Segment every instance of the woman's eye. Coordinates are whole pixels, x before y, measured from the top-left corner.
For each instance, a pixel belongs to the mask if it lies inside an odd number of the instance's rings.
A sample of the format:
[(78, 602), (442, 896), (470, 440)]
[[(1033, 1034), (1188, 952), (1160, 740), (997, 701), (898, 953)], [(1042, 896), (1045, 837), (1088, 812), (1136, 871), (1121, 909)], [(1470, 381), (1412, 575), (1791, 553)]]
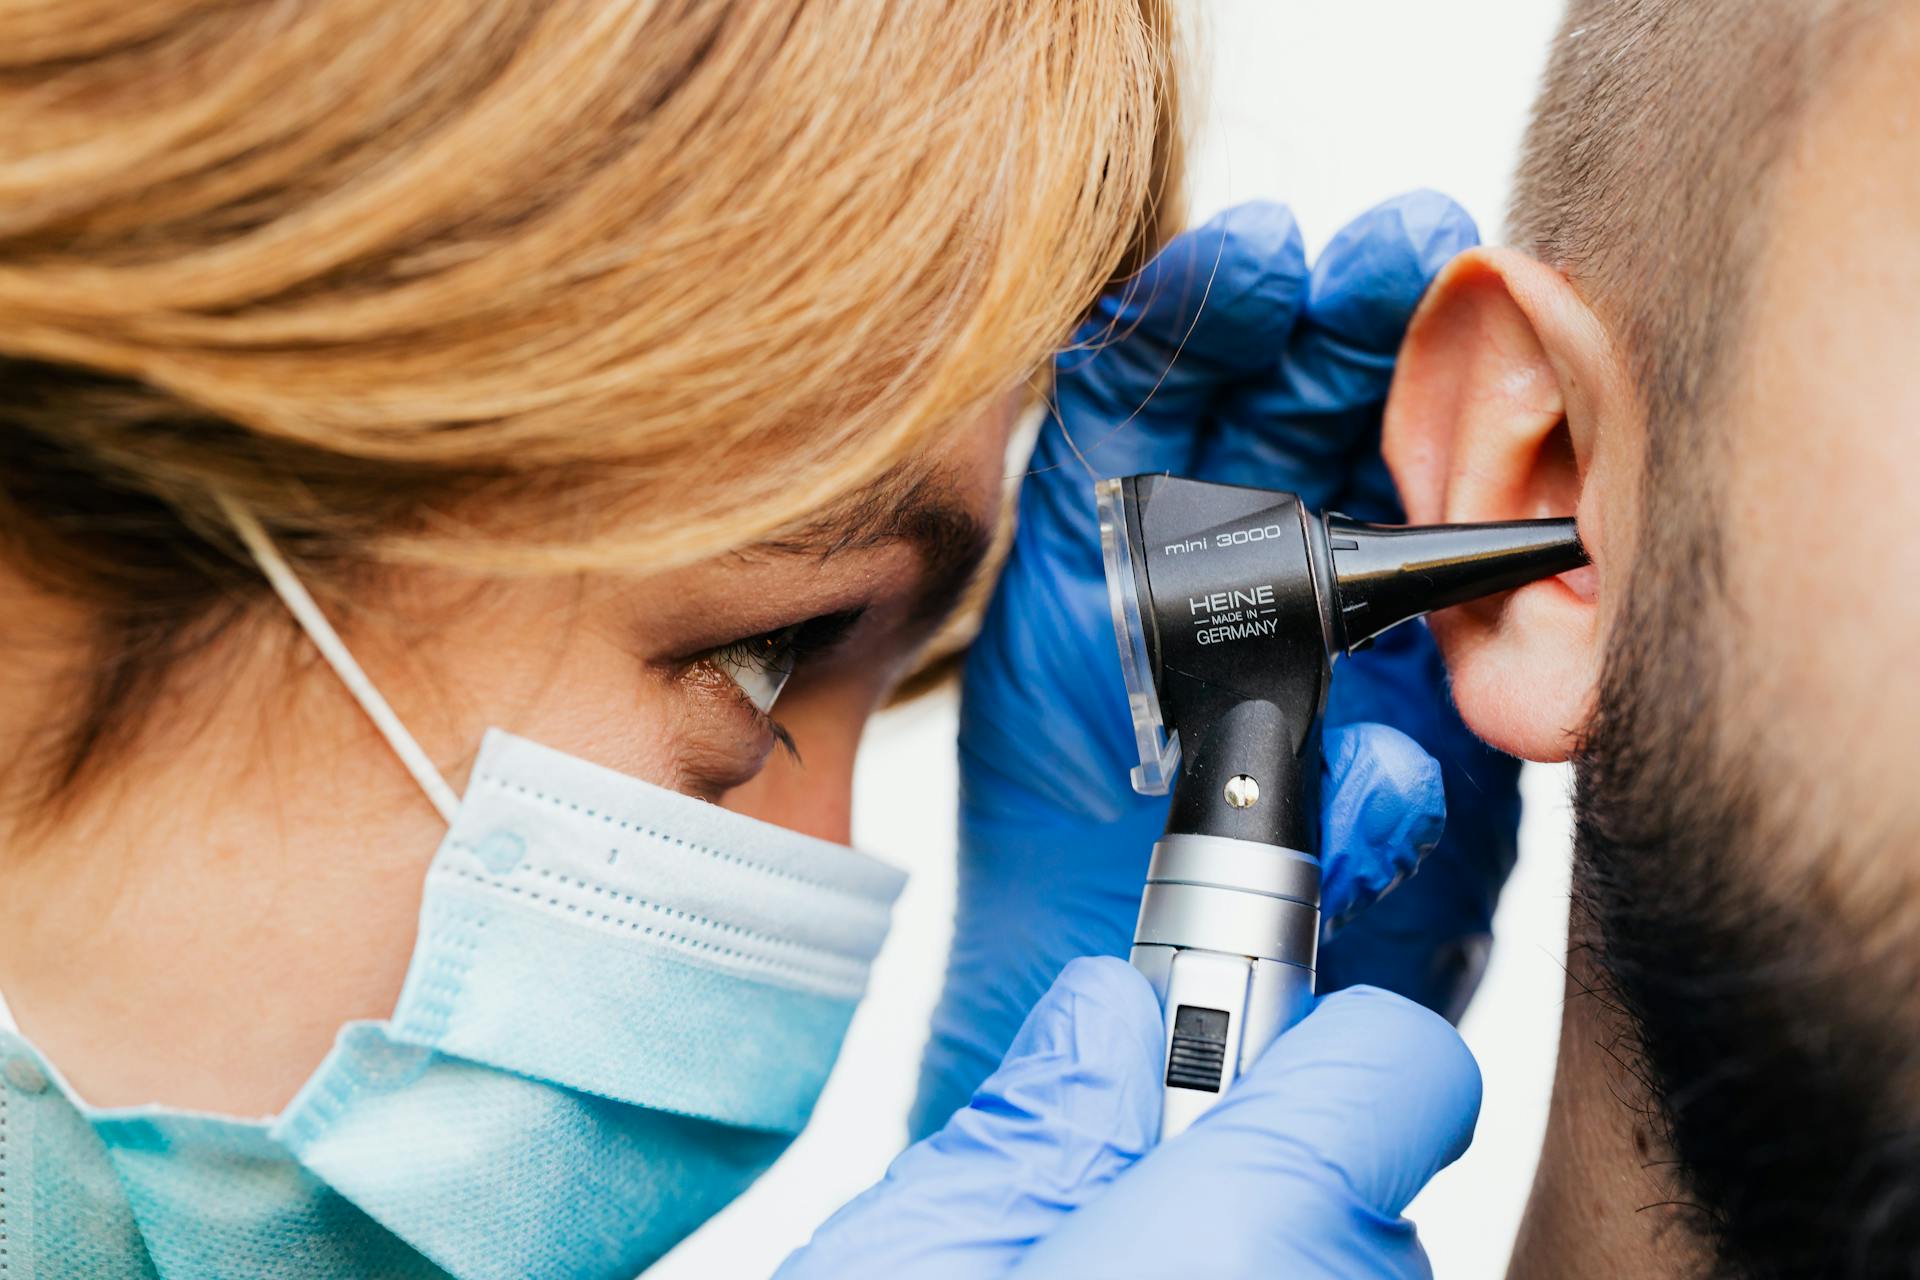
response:
[(769, 714), (781, 691), (804, 659), (834, 648), (844, 640), (866, 611), (863, 607), (822, 616), (736, 641), (712, 651), (703, 659), (730, 678), (763, 715)]
[(706, 659), (733, 681), (762, 714), (768, 714), (798, 664), (792, 638), (804, 623), (790, 626), (732, 643), (715, 650)]

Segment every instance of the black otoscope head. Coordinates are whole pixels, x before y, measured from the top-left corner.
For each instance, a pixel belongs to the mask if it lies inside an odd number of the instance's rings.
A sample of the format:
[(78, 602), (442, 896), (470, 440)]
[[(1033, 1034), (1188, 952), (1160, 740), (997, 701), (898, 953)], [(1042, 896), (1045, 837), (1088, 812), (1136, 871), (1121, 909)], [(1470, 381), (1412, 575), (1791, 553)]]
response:
[(1110, 599), (1142, 762), (1132, 775), (1136, 790), (1165, 793), (1183, 753), (1186, 759), (1169, 818), (1168, 832), (1225, 836), (1318, 853), (1319, 724), (1334, 657), (1358, 650), (1396, 623), (1579, 567), (1588, 561), (1572, 519), (1419, 527), (1379, 526), (1309, 513), (1296, 495), (1157, 475), (1100, 481), (1098, 497)]

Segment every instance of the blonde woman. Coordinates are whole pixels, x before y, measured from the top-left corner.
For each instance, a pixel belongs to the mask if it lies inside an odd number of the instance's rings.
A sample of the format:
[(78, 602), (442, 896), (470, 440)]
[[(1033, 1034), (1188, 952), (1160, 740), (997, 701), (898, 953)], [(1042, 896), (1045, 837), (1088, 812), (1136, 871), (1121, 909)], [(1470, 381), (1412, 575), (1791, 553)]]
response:
[[(899, 876), (846, 848), (851, 764), (865, 717), (933, 654), (993, 543), (1011, 424), (1037, 391), (1053, 395), (1009, 564), (968, 665), (963, 918), (915, 1123), (931, 1137), (791, 1263), (793, 1275), (1160, 1275), (1179, 1265), (1422, 1267), (1400, 1207), (1471, 1131), (1478, 1077), (1443, 1020), (1377, 990), (1328, 999), (1215, 1122), (1150, 1155), (1160, 1015), (1124, 963), (1071, 957), (1119, 953), (1157, 813), (1128, 794), (1088, 489), (1090, 470), (1182, 467), (1382, 504), (1371, 436), (1397, 336), (1427, 277), (1472, 231), (1436, 197), (1393, 204), (1343, 236), (1310, 278), (1284, 210), (1254, 207), (1182, 238), (1140, 276), (1176, 206), (1173, 20), (1161, 0), (659, 4), (650, 0), (29, 0), (0, 7), (0, 751), (0, 1276), (632, 1276), (745, 1187), (806, 1122), (879, 942)], [(1411, 740), (1375, 724), (1335, 729), (1327, 813), (1330, 916), (1377, 895), (1436, 840), (1441, 770)], [(1400, 715), (1451, 770), (1465, 757), (1420, 651), (1356, 675), (1333, 719)], [(1418, 914), (1421, 963), (1485, 928)], [(1398, 952), (1355, 931), (1348, 977), (1400, 971)], [(1503, 780), (1481, 787), (1497, 854)]]

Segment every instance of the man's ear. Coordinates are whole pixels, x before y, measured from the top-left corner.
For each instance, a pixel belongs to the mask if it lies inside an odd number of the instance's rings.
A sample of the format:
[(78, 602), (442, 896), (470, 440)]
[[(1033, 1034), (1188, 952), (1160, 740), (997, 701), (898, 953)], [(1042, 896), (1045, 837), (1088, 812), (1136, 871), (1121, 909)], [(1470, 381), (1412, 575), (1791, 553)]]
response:
[(1630, 492), (1619, 483), (1624, 427), (1637, 409), (1628, 378), (1596, 317), (1563, 275), (1524, 255), (1503, 249), (1475, 249), (1453, 261), (1435, 281), (1410, 327), (1398, 364), (1384, 424), (1384, 450), (1410, 518), (1417, 523), (1477, 522), (1576, 515), (1593, 567), (1433, 615), (1430, 623), (1450, 668), (1455, 700), (1468, 726), (1490, 744), (1517, 756), (1538, 760), (1566, 759), (1590, 711), (1600, 666), (1602, 585), (1606, 582), (1608, 515)]

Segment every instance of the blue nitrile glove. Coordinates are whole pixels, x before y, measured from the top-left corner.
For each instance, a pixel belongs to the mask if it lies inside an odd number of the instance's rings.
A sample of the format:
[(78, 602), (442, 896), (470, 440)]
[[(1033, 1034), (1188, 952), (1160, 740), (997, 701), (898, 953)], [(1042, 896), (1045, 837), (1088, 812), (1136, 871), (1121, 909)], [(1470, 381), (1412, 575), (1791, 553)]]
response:
[(1431, 1276), (1426, 1256), (1402, 1210), (1427, 1180), (1467, 1148), (1480, 1105), (1480, 1075), (1464, 1044), (1444, 1019), (1393, 994), (1364, 986), (1326, 997), (1187, 1131), (1157, 1149), (1162, 1051), (1160, 1011), (1147, 981), (1119, 959), (1074, 960), (1025, 1021), (1005, 1062), (943, 1130), (898, 1156), (883, 1181), (840, 1211), (777, 1273), (776, 1280), (1120, 1280), (1199, 1276), (1244, 1280)]
[[(1246, 204), (1179, 238), (1128, 288), (1106, 300), (1056, 366), (1056, 414), (1044, 425), (1022, 493), (1015, 545), (965, 669), (961, 733), (961, 864), (955, 941), (912, 1122), (916, 1137), (934, 1129), (995, 1065), (1024, 1015), (1068, 957), (1127, 952), (1150, 848), (1163, 829), (1167, 800), (1134, 795), (1127, 774), (1137, 760), (1106, 595), (1092, 492), (1093, 478), (1157, 471), (1300, 492), (1311, 506), (1378, 520), (1401, 515), (1377, 447), (1380, 415), (1405, 322), (1434, 273), (1478, 238), (1466, 213), (1438, 194), (1418, 193), (1383, 204), (1338, 233), (1310, 272), (1292, 215), (1278, 204)], [(1496, 897), (1513, 863), (1518, 816), (1517, 765), (1474, 740), (1453, 712), (1432, 638), (1417, 623), (1386, 635), (1373, 651), (1337, 663), (1326, 719), (1328, 781), (1355, 767), (1373, 784), (1324, 788), (1352, 808), (1322, 815), (1329, 848), (1342, 826), (1375, 840), (1433, 839), (1405, 824), (1406, 770), (1424, 768), (1421, 752), (1380, 752), (1340, 728), (1370, 719), (1400, 728), (1440, 763), (1450, 812), (1445, 832), (1417, 878), (1339, 932), (1321, 952), (1320, 989), (1373, 981), (1456, 1018), (1477, 980)]]

